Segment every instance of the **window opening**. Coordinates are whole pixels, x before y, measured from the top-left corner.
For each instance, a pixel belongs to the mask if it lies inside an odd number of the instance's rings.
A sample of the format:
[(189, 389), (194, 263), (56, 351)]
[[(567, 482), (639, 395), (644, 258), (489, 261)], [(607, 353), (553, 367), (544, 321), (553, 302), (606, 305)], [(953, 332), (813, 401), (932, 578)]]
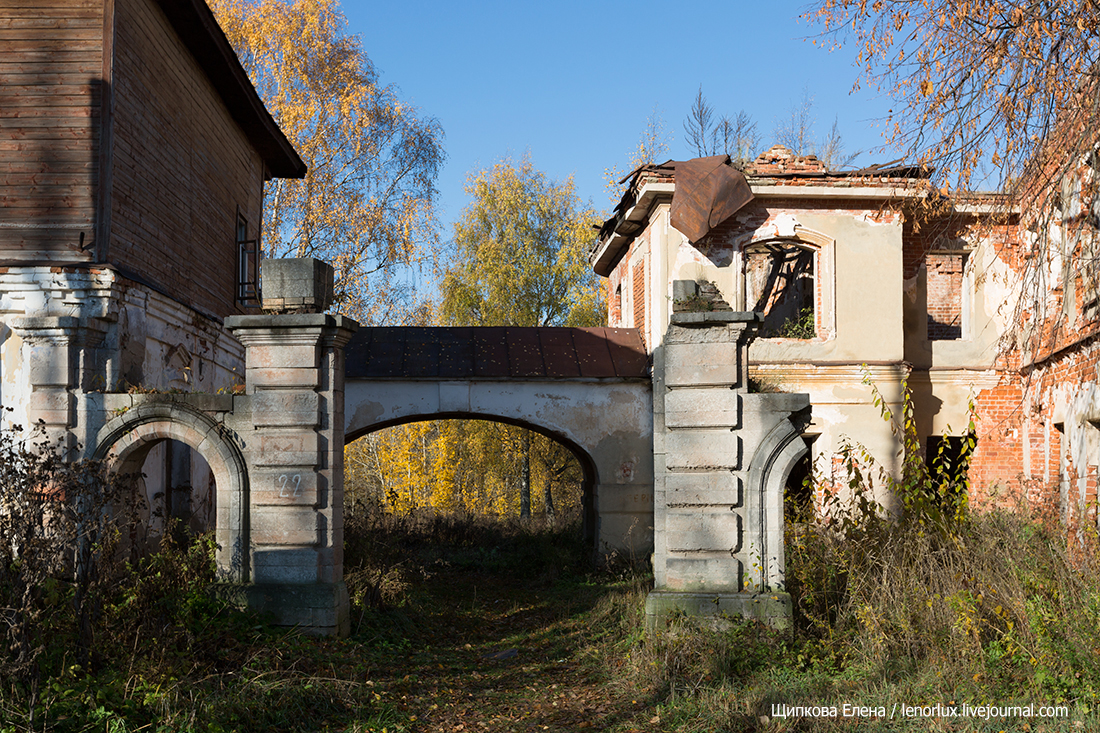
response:
[(238, 302), (250, 306), (258, 306), (259, 259), (260, 261), (259, 239), (248, 239), (248, 223), (238, 207), (236, 221), (236, 240), (238, 256), (238, 275), (237, 298)]
[(815, 251), (791, 242), (771, 242), (754, 245), (746, 249), (746, 302), (751, 304), (751, 310), (765, 314), (760, 334), (765, 337), (811, 339), (817, 336), (816, 312)]
[(931, 252), (926, 257), (926, 281), (928, 336), (929, 341), (950, 340), (958, 340), (963, 338), (963, 291), (966, 254), (959, 252)]
[(966, 436), (931, 436), (927, 439), (925, 459), (928, 467), (931, 480), (930, 489), (934, 491), (941, 509), (957, 505), (959, 499), (967, 494), (969, 485), (968, 471), (973, 449), (976, 444), (976, 437), (971, 434)]

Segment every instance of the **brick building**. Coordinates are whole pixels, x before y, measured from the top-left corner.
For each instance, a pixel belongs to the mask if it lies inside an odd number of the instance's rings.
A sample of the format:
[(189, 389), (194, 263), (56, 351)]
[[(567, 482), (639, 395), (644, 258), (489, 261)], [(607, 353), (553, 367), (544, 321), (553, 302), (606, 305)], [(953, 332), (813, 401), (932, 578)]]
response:
[[(974, 194), (943, 203), (928, 198), (925, 169), (899, 165), (832, 172), (813, 156), (800, 157), (777, 145), (738, 171), (724, 157), (646, 166), (635, 173), (613, 217), (606, 222), (591, 257), (595, 271), (607, 278), (610, 325), (641, 328), (649, 351), (657, 350), (672, 312), (681, 309), (754, 310), (765, 314), (760, 332), (750, 349), (750, 370), (756, 390), (809, 393), (813, 418), (803, 434), (818, 470), (830, 477), (845, 440), (863, 444), (884, 467), (897, 469), (899, 443), (875, 406), (866, 375), (896, 415), (904, 379), (912, 391), (918, 429), (929, 457), (958, 454), (968, 438), (971, 399), (977, 408), (977, 447), (969, 462), (975, 495), (997, 499), (1053, 460), (1025, 459), (1026, 432), (1038, 429), (1020, 422), (1022, 380), (1006, 359), (1003, 339), (1013, 332), (1019, 269), (1019, 215), (994, 194)], [(1047, 457), (1052, 448), (1030, 448)]]
[[(25, 426), (41, 422), (52, 439), (90, 446), (97, 427), (95, 394), (129, 390), (231, 391), (244, 375), (244, 350), (223, 326), (224, 319), (257, 305), (259, 236), (264, 183), (274, 177), (303, 177), (306, 167), (264, 107), (204, 0), (0, 0), (0, 321), (0, 402), (9, 409), (4, 422)], [(162, 440), (150, 448), (145, 471), (149, 500), (200, 528), (212, 527), (213, 475), (198, 453), (177, 441)]]

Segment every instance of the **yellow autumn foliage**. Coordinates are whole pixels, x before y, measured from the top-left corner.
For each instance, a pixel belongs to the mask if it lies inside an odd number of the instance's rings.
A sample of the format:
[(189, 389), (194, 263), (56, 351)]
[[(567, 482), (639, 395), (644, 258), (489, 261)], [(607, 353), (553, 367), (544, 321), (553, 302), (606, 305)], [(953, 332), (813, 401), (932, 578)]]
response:
[(347, 501), (358, 502), (389, 512), (404, 513), (420, 509), (510, 517), (520, 515), (519, 485), (522, 478), (524, 432), (531, 439), (531, 515), (556, 514), (576, 515), (580, 511), (583, 475), (578, 461), (566, 447), (547, 437), (516, 426), (486, 420), (447, 420), (416, 422), (385, 429), (349, 444), (345, 451), (345, 488)]
[(371, 61), (354, 36), (346, 35), (346, 21), (335, 0), (207, 0), (210, 7), (268, 109), (309, 168), (303, 180), (275, 179), (265, 186), (262, 244), (264, 257), (315, 257), (330, 262), (336, 270), (336, 307), (367, 325), (384, 320), (390, 325), (425, 321), (425, 306), (411, 298), (402, 278), (409, 268), (433, 264), (439, 252), (434, 182), (444, 159), (441, 127), (436, 119), (419, 116), (417, 109), (399, 100), (393, 88), (381, 84)]

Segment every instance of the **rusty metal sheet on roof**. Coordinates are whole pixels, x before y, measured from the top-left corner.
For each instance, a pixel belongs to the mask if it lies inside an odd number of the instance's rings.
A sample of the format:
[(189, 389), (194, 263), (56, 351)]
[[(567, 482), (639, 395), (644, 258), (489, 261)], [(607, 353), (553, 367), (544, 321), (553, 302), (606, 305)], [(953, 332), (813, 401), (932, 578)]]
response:
[(430, 329), (419, 327), (409, 328), (406, 340), (403, 370), (408, 376), (430, 378), (439, 376), (439, 339), (429, 333)]
[(537, 332), (532, 328), (514, 328), (507, 328), (507, 337), (510, 372), (511, 377), (540, 377), (546, 374)]
[(604, 329), (596, 328), (574, 329), (573, 338), (578, 355), (578, 363), (582, 377), (599, 378), (616, 376)]
[(564, 377), (581, 377), (580, 371), (570, 329), (543, 328), (538, 330), (542, 352), (545, 363), (546, 373), (560, 375)]
[(438, 334), (439, 350), (439, 364), (438, 377), (443, 378), (461, 378), (469, 368), (469, 364), (474, 364), (475, 344), (471, 334), (473, 328), (448, 328), (445, 332)]
[(728, 164), (729, 156), (723, 155), (695, 159), (677, 163), (675, 168), (676, 186), (671, 205), (670, 224), (682, 233), (692, 242), (697, 242), (747, 204), (753, 200), (753, 193), (743, 174)]
[(360, 329), (346, 347), (346, 375), (348, 379), (490, 379), (494, 380), (603, 378), (648, 379), (648, 357), (636, 329), (574, 328), (377, 327)]
[(506, 378), (510, 376), (508, 354), (506, 329), (502, 328), (475, 328), (473, 337), (475, 341), (475, 360), (472, 373), (474, 377), (491, 378)]

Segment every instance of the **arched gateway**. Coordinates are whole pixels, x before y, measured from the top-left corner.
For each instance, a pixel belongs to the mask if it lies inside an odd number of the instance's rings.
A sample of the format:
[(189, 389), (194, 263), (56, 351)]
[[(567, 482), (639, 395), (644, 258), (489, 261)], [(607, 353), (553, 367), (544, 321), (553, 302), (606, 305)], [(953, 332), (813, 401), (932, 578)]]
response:
[[(789, 598), (783, 591), (782, 486), (804, 449), (798, 422), (809, 416), (807, 395), (748, 393), (745, 373), (748, 345), (761, 319), (758, 313), (675, 313), (651, 360), (634, 329), (360, 328), (350, 319), (317, 311), (228, 317), (224, 324), (246, 351), (243, 394), (88, 394), (87, 403), (88, 455), (114, 458), (121, 469), (138, 468), (154, 445), (174, 440), (205, 458), (214, 479), (218, 560), (227, 592), (238, 602), (273, 614), (277, 622), (321, 633), (346, 633), (349, 601), (343, 578), (343, 447), (349, 439), (391, 425), (431, 418), (483, 417), (530, 427), (560, 440), (579, 457), (586, 473), (589, 533), (598, 550), (625, 550), (641, 557), (652, 551), (656, 587), (646, 606), (652, 621), (673, 612), (745, 614), (781, 624), (790, 617)], [(306, 296), (286, 296), (287, 307), (324, 309), (332, 271), (314, 260), (267, 262), (268, 275), (282, 262), (285, 288), (305, 290)], [(266, 285), (264, 307), (277, 286)]]
[(578, 458), (585, 473), (585, 530), (598, 551), (616, 550), (643, 556), (652, 549), (652, 405), (648, 358), (634, 329), (526, 328), (373, 328), (360, 330), (348, 345), (345, 392), (345, 434), (348, 441), (378, 429), (420, 419), (487, 418), (522, 426), (547, 435), (565, 444)]

